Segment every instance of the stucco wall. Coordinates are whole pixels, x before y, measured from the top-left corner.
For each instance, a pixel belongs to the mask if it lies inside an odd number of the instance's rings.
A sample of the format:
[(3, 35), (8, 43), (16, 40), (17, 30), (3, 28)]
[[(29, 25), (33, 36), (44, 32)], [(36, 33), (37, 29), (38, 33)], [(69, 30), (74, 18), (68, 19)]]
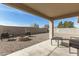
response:
[(77, 28), (55, 28), (54, 30), (54, 34), (55, 36), (59, 36), (67, 38), (78, 36), (79, 38), (79, 29)]
[(74, 31), (76, 35), (77, 34), (79, 33), (79, 29), (77, 28), (56, 28), (53, 30), (57, 33), (74, 33)]

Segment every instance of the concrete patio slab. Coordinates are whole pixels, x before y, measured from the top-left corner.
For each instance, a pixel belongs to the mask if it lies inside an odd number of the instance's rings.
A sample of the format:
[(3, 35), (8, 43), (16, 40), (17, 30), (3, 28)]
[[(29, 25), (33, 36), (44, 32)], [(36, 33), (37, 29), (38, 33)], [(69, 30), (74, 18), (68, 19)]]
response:
[(62, 47), (58, 47), (49, 55), (52, 56), (77, 56), (77, 50), (73, 48), (71, 48), (71, 53), (69, 53), (69, 49), (66, 47), (64, 47), (60, 46)]
[(50, 54), (56, 47), (57, 46), (51, 46), (50, 41), (51, 40), (47, 40), (45, 41), (40, 43), (29, 47), (15, 52), (11, 54), (7, 55), (8, 56), (45, 56)]
[(11, 54), (7, 55), (8, 56), (77, 56), (76, 52), (77, 54), (77, 50), (73, 48), (71, 48), (72, 52), (75, 52), (73, 53), (75, 54), (71, 53), (70, 55), (69, 50), (69, 49), (70, 48), (66, 47), (60, 45), (60, 47), (57, 47), (57, 42), (55, 41), (53, 41), (53, 45), (51, 47), (50, 40), (45, 40), (47, 41), (44, 41), (35, 45), (29, 47), (15, 52)]

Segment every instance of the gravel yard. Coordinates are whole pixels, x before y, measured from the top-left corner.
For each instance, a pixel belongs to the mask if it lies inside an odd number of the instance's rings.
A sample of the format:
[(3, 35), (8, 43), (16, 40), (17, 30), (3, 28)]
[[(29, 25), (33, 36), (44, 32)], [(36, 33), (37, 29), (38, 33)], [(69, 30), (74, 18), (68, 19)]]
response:
[(18, 50), (20, 50), (24, 48), (26, 48), (33, 45), (46, 40), (48, 39), (48, 33), (42, 33), (44, 34), (40, 34), (32, 35), (32, 37), (28, 37), (33, 40), (27, 41), (5, 41), (7, 40), (0, 41), (0, 55), (3, 56), (7, 55)]

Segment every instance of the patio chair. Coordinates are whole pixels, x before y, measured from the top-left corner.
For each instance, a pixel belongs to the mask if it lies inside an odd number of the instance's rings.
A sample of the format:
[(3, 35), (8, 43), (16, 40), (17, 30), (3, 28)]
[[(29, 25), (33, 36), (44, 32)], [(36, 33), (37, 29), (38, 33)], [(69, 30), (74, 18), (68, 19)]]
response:
[(52, 44), (52, 40), (56, 40), (57, 41), (57, 45), (59, 48), (59, 41), (60, 39), (62, 43), (63, 38), (61, 37), (53, 37), (51, 40), (51, 46)]
[(71, 51), (71, 47), (78, 49), (79, 49), (79, 37), (71, 37), (71, 39), (69, 41), (69, 53), (73, 53)]

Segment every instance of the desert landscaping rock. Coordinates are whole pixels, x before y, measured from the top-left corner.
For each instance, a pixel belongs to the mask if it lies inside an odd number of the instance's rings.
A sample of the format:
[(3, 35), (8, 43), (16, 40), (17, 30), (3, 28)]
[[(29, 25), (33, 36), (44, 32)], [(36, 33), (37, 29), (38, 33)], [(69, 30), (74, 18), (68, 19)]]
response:
[(32, 35), (32, 37), (28, 37), (33, 40), (25, 41), (18, 41), (20, 40), (14, 41), (7, 41), (6, 39), (2, 41), (0, 41), (0, 55), (2, 56), (7, 55), (19, 50), (26, 48), (35, 44), (39, 43), (48, 39), (48, 33), (42, 33), (44, 34), (40, 34)]

